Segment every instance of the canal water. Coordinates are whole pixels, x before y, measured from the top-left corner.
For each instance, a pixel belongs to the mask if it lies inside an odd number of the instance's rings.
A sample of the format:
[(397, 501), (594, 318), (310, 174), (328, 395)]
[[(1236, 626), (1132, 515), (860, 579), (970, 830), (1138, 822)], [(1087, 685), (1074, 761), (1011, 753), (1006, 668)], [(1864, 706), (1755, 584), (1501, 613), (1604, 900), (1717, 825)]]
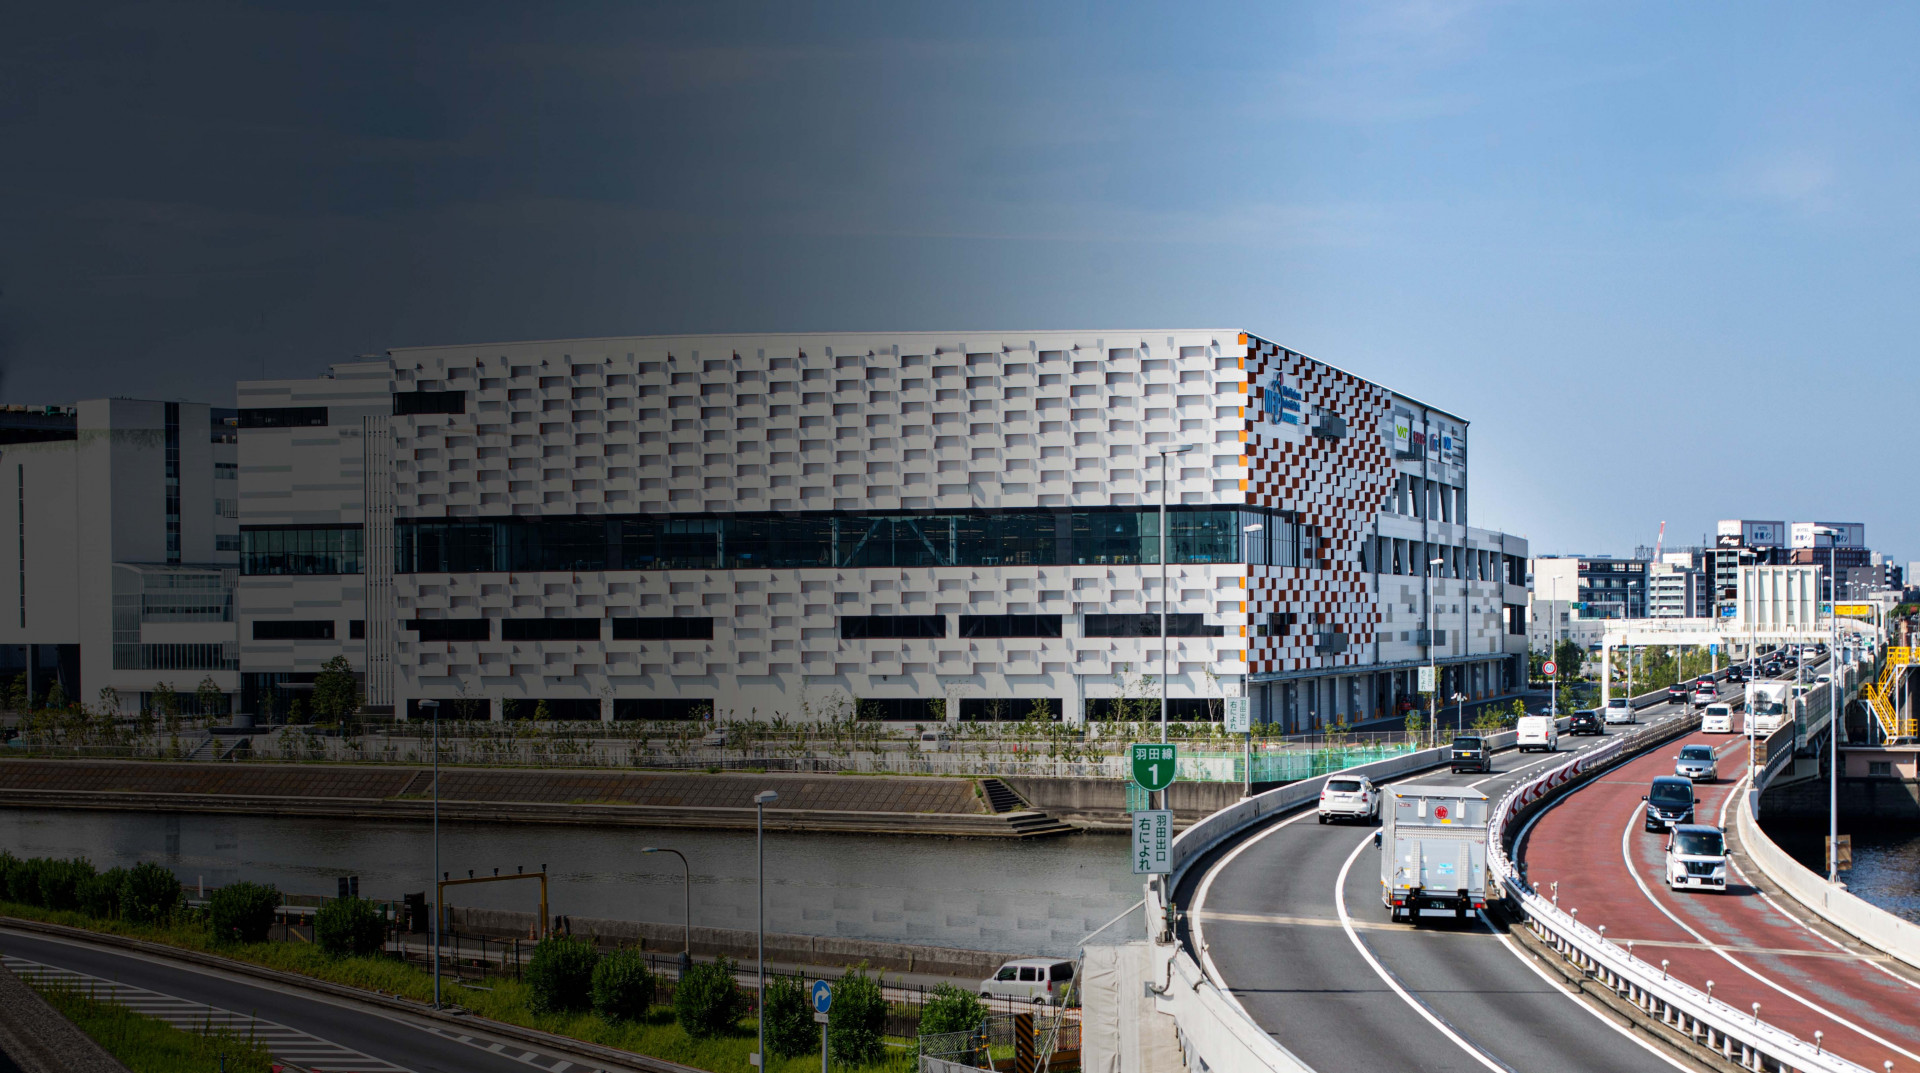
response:
[[(1850, 891), (1865, 900), (1906, 919), (1920, 924), (1920, 835), (1906, 822), (1882, 820), (1849, 830), (1843, 823), (1842, 833), (1851, 835), (1853, 851), (1853, 869), (1842, 877)], [(1824, 849), (1827, 827), (1824, 821), (1766, 821), (1763, 826), (1775, 842), (1810, 870), (1824, 876), (1826, 867)]]
[[(1072, 955), (1081, 939), (1138, 901), (1142, 884), (1131, 872), (1126, 838), (1107, 835), (1077, 835), (1033, 842), (770, 832), (766, 837), (767, 930), (1039, 955)], [(188, 883), (266, 882), (292, 893), (332, 895), (339, 875), (359, 875), (362, 896), (388, 898), (430, 888), (430, 837), (427, 825), (280, 817), (0, 809), (0, 846), (18, 856), (87, 857), (100, 869), (159, 860)], [(747, 930), (755, 927), (755, 835), (745, 832), (442, 823), (440, 868), (457, 876), (548, 867), (551, 913), (678, 924), (683, 920), (683, 879), (678, 858), (639, 851), (653, 845), (679, 849), (691, 861), (693, 924)], [(448, 904), (535, 910), (536, 883), (481, 884), (448, 892)]]

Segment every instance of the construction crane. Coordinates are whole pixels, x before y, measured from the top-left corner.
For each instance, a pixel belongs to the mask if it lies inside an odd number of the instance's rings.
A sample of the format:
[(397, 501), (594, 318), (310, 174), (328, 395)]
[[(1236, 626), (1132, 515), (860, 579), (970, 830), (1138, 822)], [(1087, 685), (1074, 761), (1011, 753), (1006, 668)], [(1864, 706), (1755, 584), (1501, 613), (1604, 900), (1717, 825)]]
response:
[(1664, 533), (1667, 523), (1663, 520), (1660, 524), (1659, 531), (1656, 539), (1656, 543), (1654, 559), (1655, 562), (1662, 562), (1662, 552), (1664, 540)]

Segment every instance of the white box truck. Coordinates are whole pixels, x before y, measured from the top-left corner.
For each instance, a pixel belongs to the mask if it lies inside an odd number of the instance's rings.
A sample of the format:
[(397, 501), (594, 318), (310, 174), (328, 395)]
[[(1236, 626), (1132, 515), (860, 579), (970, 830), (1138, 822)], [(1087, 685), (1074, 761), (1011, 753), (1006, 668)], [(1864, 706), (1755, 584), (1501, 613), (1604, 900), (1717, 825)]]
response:
[(1779, 729), (1789, 719), (1790, 683), (1774, 681), (1747, 682), (1746, 693), (1746, 724), (1749, 733), (1764, 737)]
[(1468, 787), (1414, 784), (1393, 788), (1391, 806), (1385, 809), (1380, 837), (1383, 901), (1393, 921), (1418, 920), (1420, 910), (1453, 910), (1461, 920), (1487, 903), (1488, 797), (1479, 791)]

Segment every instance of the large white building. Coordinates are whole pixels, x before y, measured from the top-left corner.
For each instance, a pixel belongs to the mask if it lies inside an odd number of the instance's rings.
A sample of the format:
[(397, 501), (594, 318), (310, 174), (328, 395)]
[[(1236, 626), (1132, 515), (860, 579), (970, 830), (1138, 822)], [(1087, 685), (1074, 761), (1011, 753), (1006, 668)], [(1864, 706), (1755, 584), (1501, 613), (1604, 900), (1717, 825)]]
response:
[(239, 682), (233, 601), (238, 561), (237, 452), (233, 413), (202, 404), (124, 399), (83, 400), (74, 409), (0, 412), (0, 510), (6, 511), (0, 557), (0, 675), (28, 674), (35, 703), (44, 702), (56, 680), (69, 700), (99, 705), (110, 688), (122, 712), (153, 707), (153, 691), (163, 685), (178, 693), (184, 712), (199, 711), (196, 693), (208, 679), (222, 696), (208, 714), (222, 714)]
[[(1177, 718), (1217, 717), (1222, 696), (1251, 695), (1258, 717), (1300, 729), (1387, 713), (1430, 657), (1447, 670), (1443, 690), (1479, 697), (1508, 691), (1524, 671), (1525, 541), (1468, 526), (1467, 422), (1358, 377), (1238, 331), (1094, 331), (638, 337), (415, 348), (336, 366), (329, 378), (239, 384), (243, 557), (238, 604), (246, 706), (301, 688), (328, 657), (344, 653), (366, 676), (369, 705), (411, 715), (422, 698), (442, 701), (442, 715), (572, 718), (666, 718), (711, 708), (724, 717), (1022, 718), (1038, 710), (1073, 722), (1115, 714), (1120, 698), (1157, 696), (1162, 598), (1171, 624), (1167, 676)], [(1163, 449), (1183, 448), (1165, 459), (1171, 555), (1164, 595), (1157, 561)]]

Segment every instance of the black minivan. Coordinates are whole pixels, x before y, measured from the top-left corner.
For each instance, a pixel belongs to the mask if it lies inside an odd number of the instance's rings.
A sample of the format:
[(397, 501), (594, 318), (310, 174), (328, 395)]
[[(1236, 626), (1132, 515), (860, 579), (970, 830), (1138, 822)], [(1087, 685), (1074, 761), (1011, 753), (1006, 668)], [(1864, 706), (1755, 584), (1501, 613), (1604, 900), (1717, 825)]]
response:
[(1695, 806), (1698, 802), (1692, 782), (1688, 778), (1673, 776), (1660, 776), (1653, 779), (1649, 794), (1642, 796), (1645, 803), (1645, 830), (1650, 831), (1667, 830), (1681, 824), (1695, 823)]

